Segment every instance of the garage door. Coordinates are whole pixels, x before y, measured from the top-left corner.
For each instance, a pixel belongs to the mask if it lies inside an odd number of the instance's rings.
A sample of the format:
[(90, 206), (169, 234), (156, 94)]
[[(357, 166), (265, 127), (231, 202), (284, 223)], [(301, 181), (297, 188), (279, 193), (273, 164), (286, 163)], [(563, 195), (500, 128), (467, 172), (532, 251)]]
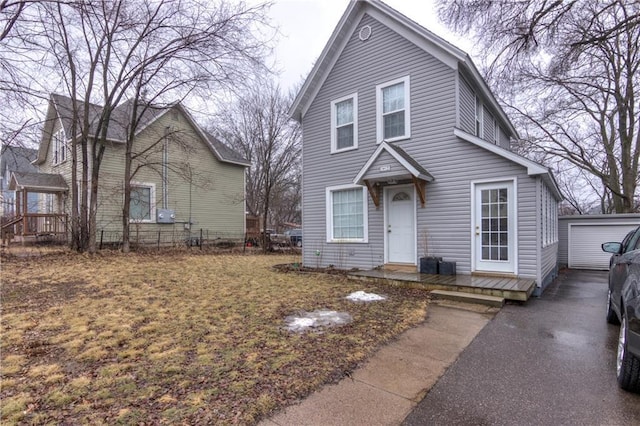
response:
[(568, 224), (569, 241), (568, 250), (568, 267), (578, 269), (589, 269), (608, 270), (611, 254), (601, 251), (601, 244), (605, 242), (612, 241), (620, 242), (626, 235), (630, 231), (636, 228), (638, 224), (631, 223), (627, 224), (611, 224), (607, 225), (599, 224)]

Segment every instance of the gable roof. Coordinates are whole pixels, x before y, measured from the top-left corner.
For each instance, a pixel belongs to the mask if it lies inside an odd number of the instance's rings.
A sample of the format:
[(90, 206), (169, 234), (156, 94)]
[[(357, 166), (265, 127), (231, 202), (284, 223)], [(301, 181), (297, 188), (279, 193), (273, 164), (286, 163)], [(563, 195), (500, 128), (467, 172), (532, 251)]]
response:
[(37, 168), (31, 163), (37, 158), (37, 151), (38, 150), (19, 146), (3, 145), (1, 154), (0, 155), (0, 179), (6, 170), (24, 172), (36, 172)]
[(380, 21), (404, 37), (454, 69), (463, 68), (471, 77), (483, 96), (497, 113), (512, 134), (517, 135), (518, 133), (475, 66), (470, 56), (465, 52), (379, 0), (358, 0), (350, 2), (329, 40), (304, 83), (289, 110), (289, 115), (300, 122), (347, 43), (351, 35), (365, 13)]
[(434, 180), (433, 176), (400, 147), (389, 142), (383, 141), (361, 169), (354, 179), (354, 184), (363, 185), (367, 173), (375, 162), (383, 152), (389, 153), (402, 167), (407, 173), (392, 172), (385, 176), (385, 178), (391, 178), (397, 176), (409, 174), (416, 178), (429, 182)]
[(9, 186), (9, 190), (16, 190), (27, 189), (36, 192), (64, 192), (68, 190), (68, 187), (63, 177), (58, 174), (30, 173), (12, 172), (11, 179)]
[[(137, 135), (173, 109), (178, 109), (187, 119), (219, 161), (244, 166), (250, 166), (251, 162), (245, 159), (238, 153), (214, 137), (204, 131), (195, 121), (191, 115), (181, 104), (177, 102), (166, 106), (147, 105), (141, 113), (135, 135)], [(73, 124), (74, 101), (70, 98), (59, 94), (52, 94), (50, 99), (45, 126), (38, 153), (36, 164), (41, 164), (45, 161), (55, 121), (59, 120), (67, 138), (72, 134)], [(128, 124), (132, 115), (133, 101), (129, 100), (115, 108), (111, 112), (109, 126), (107, 130), (107, 140), (116, 143), (125, 143), (128, 131)], [(103, 107), (88, 102), (89, 116), (89, 137), (95, 137), (99, 121), (103, 111)], [(82, 101), (75, 100), (78, 109), (85, 106)]]
[(527, 168), (527, 174), (532, 176), (535, 175), (541, 175), (546, 184), (552, 191), (557, 199), (562, 201), (563, 197), (552, 174), (548, 168), (524, 157), (514, 152), (491, 143), (457, 128), (454, 128), (454, 135), (461, 139), (494, 153), (515, 163)]

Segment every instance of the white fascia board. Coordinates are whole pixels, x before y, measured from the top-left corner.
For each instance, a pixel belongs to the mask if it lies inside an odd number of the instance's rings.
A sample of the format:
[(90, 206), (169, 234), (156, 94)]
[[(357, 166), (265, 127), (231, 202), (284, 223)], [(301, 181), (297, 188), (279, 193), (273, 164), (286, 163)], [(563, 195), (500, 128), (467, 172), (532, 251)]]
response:
[[(348, 6), (334, 30), (320, 55), (306, 79), (288, 111), (288, 115), (300, 123), (309, 105), (315, 96), (346, 44), (351, 33), (345, 34), (346, 30), (346, 25), (350, 23), (349, 28), (354, 27), (352, 14), (357, 7), (360, 11), (363, 7), (363, 2), (359, 1), (350, 1)], [(357, 20), (359, 20), (364, 12), (360, 12)]]
[(458, 128), (454, 128), (454, 135), (468, 142), (485, 149), (511, 161), (527, 168), (528, 175), (540, 175), (549, 173), (549, 169), (541, 165), (492, 143), (486, 141), (478, 137), (468, 133)]
[(366, 12), (371, 16), (426, 52), (433, 56), (448, 66), (453, 69), (457, 69), (458, 61), (464, 61), (465, 53), (451, 45), (426, 29), (390, 8), (389, 12), (378, 9), (373, 9)]
[(378, 0), (362, 0), (358, 1), (351, 1), (310, 73), (304, 83), (288, 112), (290, 116), (300, 122), (341, 54), (356, 26), (366, 13), (379, 21), (432, 55), (453, 69), (457, 69), (458, 61), (464, 61), (469, 56), (464, 52), (425, 28)]
[(527, 174), (531, 176), (540, 175), (547, 186), (551, 189), (558, 201), (564, 199), (551, 172), (548, 168), (499, 146), (481, 139), (458, 128), (454, 128), (454, 135), (462, 139), (496, 154), (515, 163), (527, 168)]
[(480, 73), (477, 69), (471, 58), (468, 54), (465, 54), (465, 58), (460, 61), (465, 65), (467, 70), (470, 72), (472, 77), (484, 96), (484, 98), (488, 100), (493, 108), (499, 115), (502, 120), (508, 127), (510, 132), (517, 137), (519, 136), (517, 131), (495, 97), (493, 93), (489, 88)]
[(407, 162), (404, 158), (388, 145), (387, 141), (383, 141), (365, 164), (360, 171), (354, 180), (353, 183), (357, 185), (361, 185), (363, 176), (365, 175), (371, 166), (379, 156), (383, 150), (390, 154), (397, 161), (410, 173), (414, 176), (426, 181), (432, 181), (431, 177), (421, 174), (414, 166)]

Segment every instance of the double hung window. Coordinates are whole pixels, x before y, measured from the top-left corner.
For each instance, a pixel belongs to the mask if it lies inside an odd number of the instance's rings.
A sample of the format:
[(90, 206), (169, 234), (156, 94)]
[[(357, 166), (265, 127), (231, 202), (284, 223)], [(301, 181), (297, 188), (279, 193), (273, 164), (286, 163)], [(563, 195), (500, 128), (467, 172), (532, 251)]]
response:
[(377, 86), (377, 117), (378, 141), (386, 140), (391, 141), (410, 138), (410, 95), (409, 76), (386, 83)]
[(358, 138), (357, 113), (358, 109), (357, 94), (353, 94), (331, 102), (332, 113), (331, 115), (332, 123), (331, 152), (338, 152), (357, 148), (358, 144)]
[(66, 160), (67, 150), (67, 146), (64, 131), (61, 129), (53, 135), (53, 143), (54, 149), (53, 156), (54, 154), (53, 163), (58, 164), (62, 163)]

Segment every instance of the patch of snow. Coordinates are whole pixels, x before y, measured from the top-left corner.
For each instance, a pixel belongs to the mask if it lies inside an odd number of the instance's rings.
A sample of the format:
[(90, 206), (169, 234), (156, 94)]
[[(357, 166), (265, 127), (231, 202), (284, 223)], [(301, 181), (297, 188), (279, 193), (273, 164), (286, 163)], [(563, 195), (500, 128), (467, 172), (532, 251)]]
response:
[(367, 293), (363, 291), (356, 291), (347, 296), (346, 299), (353, 301), (361, 301), (365, 302), (378, 301), (385, 300), (386, 297), (378, 295), (374, 293)]
[(318, 328), (337, 326), (347, 324), (353, 320), (349, 313), (326, 310), (317, 310), (319, 311), (307, 312), (303, 312), (299, 315), (293, 315), (285, 318), (286, 328), (288, 331), (297, 332), (303, 332), (312, 329), (320, 329)]

